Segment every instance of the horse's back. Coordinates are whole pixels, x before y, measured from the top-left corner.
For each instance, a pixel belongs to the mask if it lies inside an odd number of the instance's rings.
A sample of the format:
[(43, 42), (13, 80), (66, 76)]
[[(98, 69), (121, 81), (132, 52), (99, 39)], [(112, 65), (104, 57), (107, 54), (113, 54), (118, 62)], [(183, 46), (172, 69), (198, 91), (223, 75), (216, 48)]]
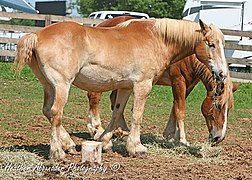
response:
[(96, 26), (99, 27), (112, 27), (118, 25), (118, 24), (126, 21), (131, 19), (135, 19), (134, 17), (130, 16), (117, 16), (119, 17), (115, 17), (115, 18), (104, 21)]
[(38, 37), (38, 43), (39, 41), (37, 48), (45, 47), (49, 48), (47, 50), (52, 51), (59, 46), (64, 49), (65, 48), (70, 48), (68, 49), (77, 48), (74, 46), (78, 45), (79, 46), (80, 41), (83, 41), (85, 37), (86, 33), (85, 27), (73, 22), (63, 22), (59, 23), (56, 23), (44, 28), (37, 32), (36, 33)]

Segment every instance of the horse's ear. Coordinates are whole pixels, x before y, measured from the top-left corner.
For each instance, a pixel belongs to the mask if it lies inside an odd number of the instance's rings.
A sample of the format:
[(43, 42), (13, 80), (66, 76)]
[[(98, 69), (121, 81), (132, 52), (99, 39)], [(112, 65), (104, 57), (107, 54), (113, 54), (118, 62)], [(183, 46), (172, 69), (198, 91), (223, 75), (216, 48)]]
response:
[(210, 30), (210, 27), (204, 23), (201, 19), (199, 19), (199, 23), (202, 31), (205, 36)]
[(233, 92), (237, 91), (239, 86), (241, 85), (239, 84), (233, 84), (233, 89), (232, 90)]

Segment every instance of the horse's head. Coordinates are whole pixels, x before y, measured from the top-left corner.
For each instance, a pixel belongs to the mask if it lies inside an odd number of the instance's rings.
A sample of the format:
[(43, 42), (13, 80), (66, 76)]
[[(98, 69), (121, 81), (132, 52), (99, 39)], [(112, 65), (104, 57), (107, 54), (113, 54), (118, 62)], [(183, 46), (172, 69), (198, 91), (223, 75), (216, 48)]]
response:
[(231, 85), (232, 87), (231, 92), (226, 92), (224, 91), (229, 91), (228, 89), (221, 87), (217, 87), (220, 86), (225, 86), (223, 83), (218, 84), (216, 88), (222, 88), (223, 90), (221, 94), (217, 94), (213, 91), (209, 92), (207, 96), (203, 102), (201, 108), (202, 113), (206, 120), (206, 123), (208, 127), (209, 133), (209, 139), (213, 146), (219, 143), (224, 140), (226, 132), (227, 126), (227, 120), (229, 111), (231, 108), (233, 104), (233, 96), (232, 92), (235, 92), (238, 88), (238, 84)]
[(225, 46), (224, 36), (220, 30), (216, 26), (212, 25), (208, 26), (203, 21), (199, 20), (200, 28), (201, 26), (201, 31), (203, 34), (203, 41), (199, 43), (196, 47), (196, 54), (198, 59), (207, 65), (212, 72), (213, 76), (213, 79), (217, 82), (223, 82), (226, 77), (227, 77), (228, 73), (228, 68), (225, 57), (224, 52), (224, 44)]

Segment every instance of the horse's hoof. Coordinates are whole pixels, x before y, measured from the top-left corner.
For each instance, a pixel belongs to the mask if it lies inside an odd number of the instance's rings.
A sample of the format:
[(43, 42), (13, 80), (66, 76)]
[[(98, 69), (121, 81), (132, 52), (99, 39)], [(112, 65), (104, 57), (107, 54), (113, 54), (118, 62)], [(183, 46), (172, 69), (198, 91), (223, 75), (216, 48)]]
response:
[(133, 150), (128, 149), (129, 156), (132, 157), (141, 156), (145, 156), (146, 155), (148, 150), (147, 149), (146, 147), (141, 144), (138, 144), (138, 146), (137, 144)]
[(122, 127), (120, 127), (116, 129), (114, 133), (115, 136), (119, 138), (122, 138), (129, 135), (129, 131), (126, 131), (121, 128)]
[(103, 134), (104, 130), (103, 128), (96, 130), (96, 134), (95, 132), (93, 139), (95, 140), (98, 140), (101, 136)]
[(71, 147), (67, 150), (68, 154), (77, 155), (81, 153), (77, 152), (75, 147)]
[(148, 150), (146, 147), (141, 144), (138, 144), (136, 147), (136, 155), (146, 155)]
[(190, 146), (190, 143), (187, 141), (180, 141), (180, 145), (182, 146), (186, 146), (186, 147)]
[(96, 129), (89, 123), (87, 126), (89, 132), (91, 136), (94, 136), (95, 132), (96, 134)]
[(112, 147), (113, 145), (111, 139), (107, 144), (103, 144), (103, 149), (102, 147), (103, 151), (104, 152), (111, 152), (112, 151)]
[(65, 152), (61, 149), (62, 150), (59, 149), (54, 151), (51, 150), (50, 153), (49, 158), (51, 159), (60, 160), (64, 160), (66, 156)]

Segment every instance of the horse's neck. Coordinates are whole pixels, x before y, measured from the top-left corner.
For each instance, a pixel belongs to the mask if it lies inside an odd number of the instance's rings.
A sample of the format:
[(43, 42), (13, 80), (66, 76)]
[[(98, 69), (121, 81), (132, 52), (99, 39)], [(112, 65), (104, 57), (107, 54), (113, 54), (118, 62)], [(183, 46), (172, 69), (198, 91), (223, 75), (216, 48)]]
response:
[(171, 53), (172, 51), (171, 62), (172, 63), (174, 63), (178, 61), (194, 54), (195, 54), (195, 48), (199, 42), (200, 41), (196, 41), (191, 43), (193, 44), (190, 46), (183, 46), (183, 42), (174, 43), (168, 44), (168, 48)]
[(197, 60), (196, 59), (193, 63), (194, 74), (195, 76), (200, 78), (205, 87), (208, 92), (213, 90), (214, 88), (214, 83), (212, 77), (212, 75), (210, 71), (204, 64)]

